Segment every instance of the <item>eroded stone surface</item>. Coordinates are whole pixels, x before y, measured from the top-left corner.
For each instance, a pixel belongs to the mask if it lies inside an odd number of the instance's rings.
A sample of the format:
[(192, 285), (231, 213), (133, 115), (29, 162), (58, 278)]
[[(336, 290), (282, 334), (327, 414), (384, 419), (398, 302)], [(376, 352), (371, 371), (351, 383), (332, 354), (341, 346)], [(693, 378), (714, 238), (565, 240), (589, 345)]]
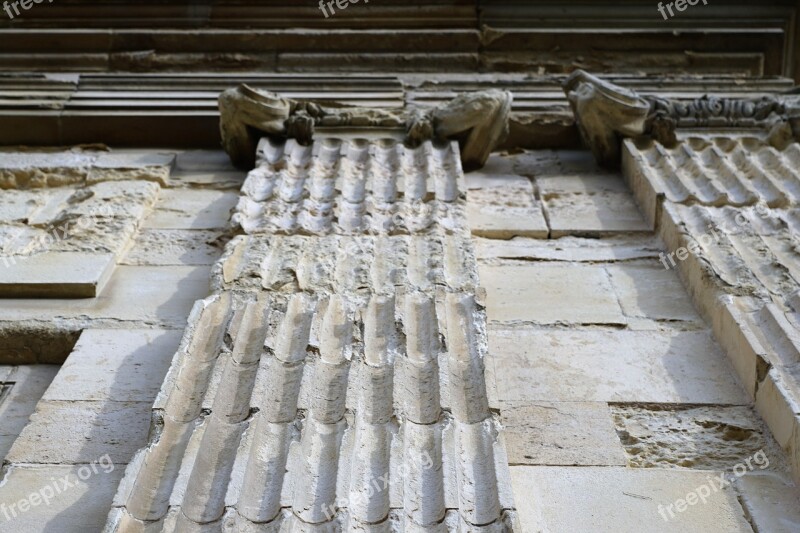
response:
[(229, 225), (230, 216), (238, 197), (236, 193), (224, 191), (185, 189), (168, 189), (163, 191), (159, 202), (156, 206), (152, 216), (148, 218), (143, 227), (149, 229), (194, 229), (199, 230), (225, 228)]
[(639, 467), (672, 467), (731, 471), (736, 465), (751, 459), (748, 471), (762, 471), (766, 469), (777, 471), (785, 471), (787, 467), (776, 443), (750, 407), (707, 407), (629, 406), (617, 405), (612, 407), (613, 415), (621, 441), (628, 455), (629, 465)]
[(222, 246), (221, 241), (223, 237), (220, 231), (206, 230), (169, 230), (145, 229), (140, 231), (127, 254), (119, 264), (134, 266), (167, 266), (196, 265), (211, 265), (218, 259), (222, 252)]

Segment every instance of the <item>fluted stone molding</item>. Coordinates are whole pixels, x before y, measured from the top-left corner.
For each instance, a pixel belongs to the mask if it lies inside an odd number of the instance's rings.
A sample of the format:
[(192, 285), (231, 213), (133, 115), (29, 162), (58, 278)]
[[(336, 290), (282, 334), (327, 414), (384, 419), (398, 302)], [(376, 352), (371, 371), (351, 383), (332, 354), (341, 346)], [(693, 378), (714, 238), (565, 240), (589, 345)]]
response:
[(744, 99), (726, 98), (708, 95), (689, 101), (684, 101), (640, 94), (601, 79), (582, 70), (577, 70), (565, 82), (564, 89), (571, 106), (584, 142), (589, 146), (598, 162), (607, 167), (617, 167), (620, 161), (621, 139), (627, 137), (649, 136), (667, 146), (674, 146), (677, 142), (677, 130), (696, 128), (751, 128), (770, 130), (770, 142), (779, 145), (800, 137), (800, 95), (793, 93), (782, 95), (766, 95), (757, 99)]
[(305, 146), (311, 142), (316, 128), (375, 128), (405, 130), (405, 142), (413, 148), (429, 140), (458, 140), (461, 146), (462, 167), (467, 171), (478, 169), (484, 165), (492, 150), (502, 142), (508, 133), (512, 96), (509, 91), (491, 90), (461, 95), (449, 102), (431, 109), (388, 110), (350, 106), (335, 103), (292, 100), (271, 92), (255, 89), (244, 84), (225, 91), (218, 98), (221, 115), (220, 126), (223, 146), (236, 166), (247, 169), (254, 168), (258, 140), (264, 136), (279, 139), (293, 138)]

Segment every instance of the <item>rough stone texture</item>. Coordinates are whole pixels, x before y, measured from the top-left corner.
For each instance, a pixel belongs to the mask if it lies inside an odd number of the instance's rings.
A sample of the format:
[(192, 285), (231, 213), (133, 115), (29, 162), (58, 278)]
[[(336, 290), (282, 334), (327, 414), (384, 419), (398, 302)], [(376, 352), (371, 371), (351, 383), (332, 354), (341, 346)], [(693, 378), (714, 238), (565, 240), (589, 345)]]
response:
[(238, 196), (235, 192), (187, 189), (169, 189), (162, 192), (159, 202), (156, 206), (152, 216), (148, 218), (144, 225), (145, 229), (191, 229), (200, 230), (224, 228), (228, 227), (232, 209), (236, 204)]
[(670, 518), (666, 506), (675, 504), (676, 500), (687, 498), (687, 494), (708, 483), (708, 478), (721, 473), (710, 471), (702, 472), (648, 469), (584, 467), (579, 468), (512, 466), (511, 473), (515, 495), (523, 495), (531, 505), (519, 506), (519, 517), (524, 531), (589, 531), (601, 533), (640, 533), (644, 526), (649, 533), (677, 533), (689, 531), (728, 533), (734, 531), (752, 531), (735, 492), (731, 487), (714, 492), (704, 504), (698, 502), (670, 520), (665, 520), (659, 513), (659, 505), (664, 506), (664, 515)]
[(504, 402), (573, 401), (730, 404), (743, 404), (747, 401), (734, 376), (728, 362), (708, 333), (687, 331), (611, 331), (580, 329), (572, 330), (520, 328), (506, 329), (490, 328), (489, 333), (489, 348), (496, 377), (498, 399)]
[(628, 455), (629, 465), (639, 467), (672, 467), (732, 471), (737, 464), (763, 451), (764, 457), (758, 456), (759, 463), (747, 470), (762, 471), (768, 468), (778, 472), (785, 472), (788, 466), (774, 440), (750, 407), (712, 406), (705, 407), (663, 406), (630, 406), (618, 405), (611, 408), (621, 441)]
[(436, 145), (428, 143), (412, 150), (395, 141), (381, 141), (327, 139), (306, 148), (291, 140), (283, 145), (262, 141), (259, 150), (261, 165), (250, 173), (242, 189), (243, 193), (232, 220), (248, 234), (263, 233), (326, 235), (332, 233), (351, 235), (423, 234), (437, 228), (447, 231), (459, 231), (464, 228), (464, 183), (456, 144)]
[(512, 404), (502, 408), (501, 415), (505, 429), (504, 433), (510, 465), (573, 465), (590, 466), (594, 465), (623, 466), (627, 465), (625, 454), (614, 429), (608, 405), (604, 403), (572, 402), (567, 403), (537, 402), (517, 407)]
[[(463, 212), (463, 179), (454, 146), (407, 151), (396, 144), (326, 140), (310, 146), (261, 144), (261, 165), (249, 175), (235, 219), (249, 235), (234, 237), (213, 272), (215, 295), (197, 303), (154, 408), (153, 441), (136, 456), (122, 485), (108, 523), (111, 530), (141, 529), (147, 520), (159, 527), (181, 529), (228, 523), (238, 528), (273, 527), (349, 529), (395, 528), (444, 531), (505, 531), (513, 517), (503, 436), (489, 408), (484, 372), (486, 347), (485, 314), (478, 297), (476, 265)], [(366, 217), (348, 218), (345, 202), (366, 205)], [(434, 224), (425, 210), (431, 201), (442, 215)], [(382, 217), (393, 212), (407, 213), (400, 223)], [(334, 211), (317, 210), (320, 201)]]
[(197, 230), (168, 230), (144, 229), (137, 236), (131, 248), (119, 264), (133, 266), (151, 266), (212, 265), (220, 255), (222, 251), (222, 235), (221, 231)]
[(24, 214), (19, 204), (0, 226), (0, 266), (5, 272), (0, 281), (0, 296), (24, 298), (46, 297), (55, 298), (85, 298), (98, 296), (102, 291), (118, 259), (122, 255), (159, 194), (159, 185), (150, 182), (125, 180), (100, 182), (77, 187), (73, 186), (9, 192), (24, 194), (17, 202), (33, 209)]
[[(800, 480), (798, 428), (800, 419), (797, 401), (800, 385), (796, 369), (800, 361), (800, 323), (797, 319), (800, 303), (797, 297), (800, 268), (795, 236), (798, 231), (797, 208), (800, 179), (796, 171), (800, 143), (787, 142), (778, 147), (775, 138), (749, 134), (684, 135), (676, 147), (667, 149), (659, 143), (624, 141), (623, 171), (649, 218), (659, 221), (659, 230), (670, 251), (663, 260), (679, 271), (701, 313), (709, 319), (716, 335), (728, 353), (748, 392), (787, 456), (796, 480)], [(677, 255), (682, 247), (684, 257)]]

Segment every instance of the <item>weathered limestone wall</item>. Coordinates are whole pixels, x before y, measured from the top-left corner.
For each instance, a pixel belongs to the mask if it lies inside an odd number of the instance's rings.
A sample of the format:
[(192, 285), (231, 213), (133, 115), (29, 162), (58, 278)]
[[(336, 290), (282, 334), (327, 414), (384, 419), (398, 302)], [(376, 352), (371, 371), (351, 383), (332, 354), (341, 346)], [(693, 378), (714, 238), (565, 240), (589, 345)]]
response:
[[(791, 459), (759, 415), (711, 328), (697, 312), (675, 269), (665, 269), (659, 258), (665, 247), (638, 210), (635, 198), (620, 174), (599, 170), (588, 152), (538, 151), (494, 157), (482, 172), (467, 175), (468, 212), (502, 212), (505, 203), (525, 204), (531, 215), (493, 227), (492, 238), (474, 237), (481, 284), (485, 290), (489, 349), (486, 366), (490, 405), (499, 410), (509, 460), (514, 497), (522, 531), (682, 532), (689, 531), (794, 531), (800, 526), (799, 493), (791, 478)], [(472, 219), (473, 235), (486, 235), (483, 219)], [(703, 502), (690, 495), (701, 488), (709, 494)], [(726, 474), (725, 486), (708, 482)], [(538, 221), (538, 234), (531, 234), (530, 220)]]
[(673, 255), (665, 260), (679, 271), (698, 308), (712, 325), (716, 336), (728, 354), (750, 397), (787, 454), (796, 479), (800, 479), (800, 318), (800, 258), (797, 247), (798, 219), (800, 143), (792, 143), (782, 150), (772, 146), (762, 137), (745, 133), (690, 135), (675, 149), (667, 149), (657, 143), (624, 142), (624, 174)]
[[(5, 460), (0, 488), (0, 529), (27, 531), (101, 531), (123, 472), (136, 451), (146, 444), (152, 405), (168, 369), (193, 302), (208, 295), (211, 266), (221, 253), (221, 246), (244, 175), (232, 168), (222, 152), (106, 151), (87, 148), (65, 152), (4, 151), (0, 156), (0, 171), (5, 189), (0, 192), (4, 228), (23, 229), (28, 236), (58, 229), (59, 238), (40, 247), (16, 238), (14, 247), (0, 253), (0, 280), (11, 272), (12, 259), (22, 268), (35, 258), (50, 255), (57, 273), (66, 282), (76, 273), (60, 260), (68, 252), (90, 259), (99, 252), (113, 257), (111, 277), (95, 298), (68, 298), (61, 289), (37, 294), (38, 299), (0, 298), (0, 381), (5, 392), (0, 403), (0, 446)], [(29, 279), (40, 284), (51, 276), (40, 274)], [(41, 491), (54, 493), (45, 506)], [(86, 218), (99, 206), (99, 216)]]
[(305, 148), (291, 141), (279, 146), (261, 141), (259, 166), (247, 178), (233, 220), (246, 234), (233, 239), (213, 271), (214, 296), (198, 303), (154, 409), (153, 440), (129, 467), (109, 519), (109, 529), (119, 531), (207, 529), (215, 531), (296, 528), (306, 531), (356, 530), (361, 531), (507, 531), (515, 518), (501, 429), (489, 408), (483, 368), (486, 351), (485, 316), (465, 211), (465, 194), (457, 144), (425, 145), (412, 151), (393, 141), (346, 141), (327, 139)]

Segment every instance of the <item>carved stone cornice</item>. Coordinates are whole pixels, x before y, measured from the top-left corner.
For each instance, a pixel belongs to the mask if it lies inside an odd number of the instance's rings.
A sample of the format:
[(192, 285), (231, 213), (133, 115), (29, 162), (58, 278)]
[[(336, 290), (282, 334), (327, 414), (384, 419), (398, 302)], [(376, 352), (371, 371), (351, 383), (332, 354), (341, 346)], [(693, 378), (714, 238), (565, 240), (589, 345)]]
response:
[(236, 88), (224, 91), (219, 98), (222, 145), (236, 166), (248, 169), (254, 166), (258, 140), (263, 136), (282, 139), (293, 138), (303, 144), (311, 143), (316, 128), (395, 129), (404, 131), (405, 141), (409, 146), (417, 146), (428, 140), (458, 140), (461, 146), (462, 167), (467, 171), (482, 167), (493, 149), (503, 141), (507, 134), (513, 95), (509, 91), (490, 90), (460, 95), (448, 103), (429, 109), (389, 110), (351, 106), (335, 103), (292, 100), (271, 92), (255, 89), (243, 84)]
[(634, 91), (610, 83), (578, 69), (565, 82), (564, 89), (571, 106), (584, 141), (588, 144), (598, 161), (605, 166), (615, 167), (619, 165), (621, 137), (649, 136), (668, 146), (677, 144), (677, 130), (696, 128), (748, 128), (772, 130), (776, 139), (790, 137), (800, 139), (800, 95), (767, 95), (760, 98), (743, 99), (718, 97), (713, 95), (705, 95), (690, 101), (684, 101), (654, 96), (640, 95)]

